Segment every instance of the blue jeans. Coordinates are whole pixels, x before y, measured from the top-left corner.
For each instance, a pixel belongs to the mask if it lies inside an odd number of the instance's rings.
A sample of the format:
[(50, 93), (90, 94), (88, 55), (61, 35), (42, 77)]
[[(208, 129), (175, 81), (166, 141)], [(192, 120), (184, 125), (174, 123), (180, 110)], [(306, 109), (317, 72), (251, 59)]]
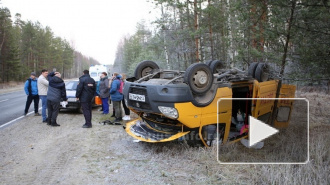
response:
[(103, 112), (104, 114), (108, 114), (109, 112), (109, 103), (108, 105), (109, 98), (108, 97), (106, 98), (101, 98), (102, 100), (102, 104)]
[(47, 116), (46, 112), (47, 106), (47, 96), (45, 95), (39, 95), (40, 98), (42, 102), (42, 117), (43, 121), (46, 121)]

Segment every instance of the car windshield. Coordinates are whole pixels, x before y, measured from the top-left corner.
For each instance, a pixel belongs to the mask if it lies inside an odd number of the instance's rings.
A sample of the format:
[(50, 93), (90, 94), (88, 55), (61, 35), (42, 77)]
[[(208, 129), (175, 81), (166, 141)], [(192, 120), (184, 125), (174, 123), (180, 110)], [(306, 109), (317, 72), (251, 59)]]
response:
[(70, 81), (66, 83), (66, 90), (76, 90), (78, 82), (79, 81)]

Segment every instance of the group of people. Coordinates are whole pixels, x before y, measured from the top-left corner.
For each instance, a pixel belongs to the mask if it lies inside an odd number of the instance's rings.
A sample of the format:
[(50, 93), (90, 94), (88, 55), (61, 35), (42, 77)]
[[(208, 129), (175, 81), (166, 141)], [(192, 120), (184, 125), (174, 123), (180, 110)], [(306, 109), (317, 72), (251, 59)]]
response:
[[(113, 104), (113, 113), (112, 117), (115, 117), (115, 122), (123, 120), (130, 120), (130, 111), (126, 105), (123, 97), (122, 90), (125, 80), (125, 74), (121, 75), (115, 72), (110, 80), (105, 72), (103, 72), (96, 87), (94, 79), (90, 77), (88, 70), (84, 70), (82, 75), (79, 79), (76, 92), (76, 99), (80, 101), (82, 108), (85, 121), (83, 128), (92, 128), (92, 100), (96, 92), (102, 100), (102, 114), (109, 114), (109, 97)], [(60, 107), (60, 102), (67, 101), (65, 84), (59, 72), (54, 72), (48, 73), (49, 70), (43, 69), (40, 76), (37, 78), (35, 72), (32, 72), (30, 78), (25, 83), (24, 89), (27, 96), (26, 107), (25, 105), (24, 115), (27, 115), (30, 106), (33, 100), (34, 102), (34, 108), (35, 116), (41, 116), (38, 112), (39, 98), (42, 102), (42, 121), (52, 126), (61, 126), (56, 122)], [(121, 105), (122, 103), (125, 111), (125, 115), (123, 118)], [(46, 113), (46, 108), (48, 111), (48, 117)]]
[[(111, 102), (113, 103), (113, 113), (112, 117), (115, 117), (115, 122), (118, 122), (122, 120), (130, 120), (130, 110), (127, 108), (122, 92), (123, 87), (126, 80), (126, 76), (127, 75), (123, 74), (114, 73), (110, 79), (108, 77), (106, 72), (103, 72), (100, 77), (100, 80), (97, 86), (97, 93), (100, 97), (102, 101), (102, 114), (106, 114), (105, 115), (109, 114), (109, 97)], [(122, 115), (122, 108), (121, 106), (122, 104), (125, 112), (125, 116), (123, 118)]]
[[(58, 114), (60, 106), (60, 101), (67, 101), (66, 93), (65, 84), (59, 72), (54, 72), (48, 73), (49, 70), (43, 69), (39, 78), (36, 77), (36, 73), (32, 72), (29, 79), (25, 82), (24, 89), (27, 96), (26, 107), (25, 105), (24, 115), (27, 115), (30, 106), (33, 100), (34, 102), (34, 108), (35, 116), (40, 116), (38, 111), (39, 103), (40, 98), (42, 102), (42, 121), (47, 124), (53, 126), (60, 126), (56, 121)], [(48, 111), (48, 117), (46, 112), (46, 108)]]

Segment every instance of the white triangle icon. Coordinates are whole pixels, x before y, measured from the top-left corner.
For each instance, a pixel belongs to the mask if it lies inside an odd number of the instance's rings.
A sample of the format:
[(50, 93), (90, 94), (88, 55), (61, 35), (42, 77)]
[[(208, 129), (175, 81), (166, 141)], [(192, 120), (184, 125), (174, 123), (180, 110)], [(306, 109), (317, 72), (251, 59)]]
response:
[(263, 140), (280, 131), (274, 128), (251, 116), (249, 116), (249, 125), (250, 123), (249, 130), (249, 147), (250, 147)]

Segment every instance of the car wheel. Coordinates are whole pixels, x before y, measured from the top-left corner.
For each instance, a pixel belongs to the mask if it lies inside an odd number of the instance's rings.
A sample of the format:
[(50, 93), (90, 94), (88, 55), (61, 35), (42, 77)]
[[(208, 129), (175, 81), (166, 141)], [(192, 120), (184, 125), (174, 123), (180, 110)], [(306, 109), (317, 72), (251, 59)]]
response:
[(269, 80), (269, 69), (267, 64), (265, 63), (259, 63), (255, 71), (255, 78), (260, 82), (264, 82)]
[(155, 62), (151, 61), (143, 61), (139, 63), (136, 67), (134, 74), (134, 76), (136, 79), (140, 79), (140, 78), (149, 74), (155, 69), (159, 69), (159, 67)]
[(213, 81), (213, 75), (211, 71), (210, 67), (205, 64), (201, 63), (194, 63), (188, 67), (184, 75), (184, 80), (190, 87), (193, 93), (198, 95), (202, 94), (206, 92), (211, 88)]
[(248, 75), (253, 77), (254, 79), (255, 77), (255, 71), (259, 63), (257, 62), (253, 62), (253, 64), (252, 62), (248, 68)]
[(78, 113), (83, 113), (83, 110), (81, 105), (80, 108), (77, 109)]
[(225, 66), (224, 62), (223, 62), (219, 60), (215, 60), (211, 62), (210, 65), (209, 65), (213, 74), (216, 73), (218, 73), (220, 70), (225, 68)]

